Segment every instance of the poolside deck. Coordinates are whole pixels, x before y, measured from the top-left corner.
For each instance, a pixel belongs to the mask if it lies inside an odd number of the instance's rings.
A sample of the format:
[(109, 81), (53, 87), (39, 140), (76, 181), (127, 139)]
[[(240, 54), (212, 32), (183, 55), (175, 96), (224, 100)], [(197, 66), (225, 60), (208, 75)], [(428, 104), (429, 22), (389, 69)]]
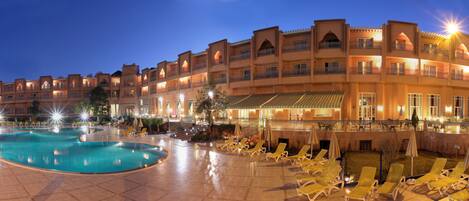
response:
[[(225, 200), (266, 200), (273, 201), (280, 200), (297, 201), (308, 200), (304, 197), (297, 197), (295, 187), (295, 170), (287, 164), (268, 162), (230, 154), (218, 153), (209, 147), (197, 146), (178, 140), (172, 139), (167, 136), (149, 136), (142, 138), (130, 138), (126, 139), (120, 138), (113, 134), (95, 136), (94, 140), (101, 139), (112, 140), (136, 141), (163, 146), (169, 153), (169, 157), (159, 164), (139, 171), (109, 175), (81, 175), (61, 174), (29, 169), (8, 164), (0, 161), (0, 200), (23, 201), (29, 200), (80, 201), (111, 200), (145, 201), (149, 200), (162, 201), (187, 200), (194, 201)], [(406, 191), (397, 199), (401, 200), (416, 201), (433, 200), (428, 197), (408, 191)], [(343, 200), (344, 191), (333, 193), (328, 199), (322, 198), (317, 200)], [(116, 133), (116, 130), (108, 130), (104, 133)]]

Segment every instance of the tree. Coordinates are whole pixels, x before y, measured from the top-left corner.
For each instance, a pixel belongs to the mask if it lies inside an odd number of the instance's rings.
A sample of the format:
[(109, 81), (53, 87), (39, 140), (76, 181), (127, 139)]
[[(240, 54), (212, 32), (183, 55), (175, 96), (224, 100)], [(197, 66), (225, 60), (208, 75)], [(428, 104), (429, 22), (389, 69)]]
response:
[(93, 114), (97, 117), (97, 121), (100, 122), (100, 118), (103, 117), (108, 116), (109, 112), (109, 95), (101, 86), (97, 86), (91, 90), (89, 98), (89, 103), (91, 107)]
[(84, 101), (83, 101), (79, 103), (75, 106), (74, 111), (76, 114), (80, 114), (84, 112), (88, 113), (89, 115), (92, 110), (92, 107), (88, 100)]
[(414, 128), (415, 131), (418, 125), (419, 119), (416, 112), (416, 109), (414, 108), (411, 119), (411, 122)]
[(217, 114), (225, 110), (227, 106), (226, 94), (219, 89), (215, 87), (210, 85), (207, 85), (198, 91), (196, 103), (196, 113), (203, 114), (206, 118), (209, 124), (210, 128), (212, 128), (214, 119), (214, 113)]
[(28, 108), (29, 112), (31, 115), (31, 121), (36, 121), (37, 118), (41, 112), (40, 107), (40, 102), (36, 100), (33, 100), (30, 107)]

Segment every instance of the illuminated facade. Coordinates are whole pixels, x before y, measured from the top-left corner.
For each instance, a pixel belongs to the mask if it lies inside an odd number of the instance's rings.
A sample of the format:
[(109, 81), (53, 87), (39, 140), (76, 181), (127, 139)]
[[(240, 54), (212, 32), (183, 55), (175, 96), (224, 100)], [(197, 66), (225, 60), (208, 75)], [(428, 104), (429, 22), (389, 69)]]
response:
[[(461, 33), (448, 36), (420, 31), (416, 23), (389, 21), (380, 27), (372, 28), (356, 28), (346, 24), (345, 20), (316, 20), (313, 26), (306, 29), (290, 31), (281, 31), (277, 26), (254, 31), (250, 39), (237, 42), (230, 42), (226, 39), (210, 43), (207, 49), (198, 53), (186, 52), (179, 54), (177, 60), (160, 62), (153, 68), (144, 68), (140, 74), (138, 68), (125, 71), (125, 66), (121, 76), (115, 77), (105, 74), (92, 78), (93, 83), (98, 83), (102, 76), (120, 83), (115, 85), (110, 84), (111, 102), (115, 114), (129, 113), (178, 118), (193, 117), (197, 90), (209, 82), (226, 91), (229, 97), (229, 108), (225, 118), (292, 120), (306, 120), (341, 119), (345, 120), (372, 119), (380, 120), (389, 119), (407, 119), (415, 111), (421, 119), (431, 119), (445, 117), (469, 118), (469, 35)], [(28, 83), (24, 80), (18, 80), (14, 83), (2, 85), (2, 105), (7, 108), (6, 113), (11, 113), (10, 104), (14, 104), (15, 114), (21, 113), (23, 107), (21, 93), (17, 86)], [(38, 85), (47, 79), (51, 83), (56, 81), (49, 77), (42, 78), (38, 81), (33, 81), (38, 87), (34, 90), (43, 91)], [(51, 90), (44, 97), (53, 96), (55, 101), (55, 93), (62, 94), (61, 90)], [(63, 94), (71, 100), (72, 89), (68, 83), (67, 90)]]

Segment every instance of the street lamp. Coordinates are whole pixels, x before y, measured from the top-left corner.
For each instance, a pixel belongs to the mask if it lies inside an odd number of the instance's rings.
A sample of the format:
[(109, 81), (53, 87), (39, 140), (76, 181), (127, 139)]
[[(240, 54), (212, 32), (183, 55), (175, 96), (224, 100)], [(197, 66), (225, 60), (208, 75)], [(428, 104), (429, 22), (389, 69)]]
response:
[(209, 92), (208, 90), (208, 95), (210, 99), (213, 99), (214, 95), (214, 92), (210, 90)]

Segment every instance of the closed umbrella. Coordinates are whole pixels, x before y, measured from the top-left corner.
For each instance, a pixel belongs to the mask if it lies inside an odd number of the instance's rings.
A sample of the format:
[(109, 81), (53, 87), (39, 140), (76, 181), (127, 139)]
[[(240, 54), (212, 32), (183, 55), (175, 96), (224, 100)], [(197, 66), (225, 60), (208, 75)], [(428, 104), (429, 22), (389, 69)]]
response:
[(235, 126), (234, 135), (236, 136), (240, 136), (241, 134), (241, 129), (239, 124), (238, 122)]
[(465, 168), (468, 169), (469, 167), (469, 150), (468, 148), (465, 158)]
[(142, 119), (139, 119), (139, 124), (138, 125), (139, 129), (143, 127), (143, 124)]
[(409, 140), (406, 151), (406, 156), (412, 157), (411, 158), (411, 176), (413, 176), (413, 158), (418, 156), (417, 144), (415, 131), (412, 131), (410, 135)]
[(133, 125), (136, 129), (138, 126), (138, 119), (136, 118), (134, 118)]
[(313, 124), (310, 134), (310, 139), (309, 141), (311, 145), (311, 150), (310, 148), (311, 154), (312, 155), (313, 153), (314, 145), (319, 145), (319, 139), (317, 133), (317, 131), (314, 125)]
[(337, 137), (334, 131), (333, 130), (330, 136), (330, 142), (328, 154), (329, 158), (329, 160), (335, 160), (340, 157), (340, 149)]

